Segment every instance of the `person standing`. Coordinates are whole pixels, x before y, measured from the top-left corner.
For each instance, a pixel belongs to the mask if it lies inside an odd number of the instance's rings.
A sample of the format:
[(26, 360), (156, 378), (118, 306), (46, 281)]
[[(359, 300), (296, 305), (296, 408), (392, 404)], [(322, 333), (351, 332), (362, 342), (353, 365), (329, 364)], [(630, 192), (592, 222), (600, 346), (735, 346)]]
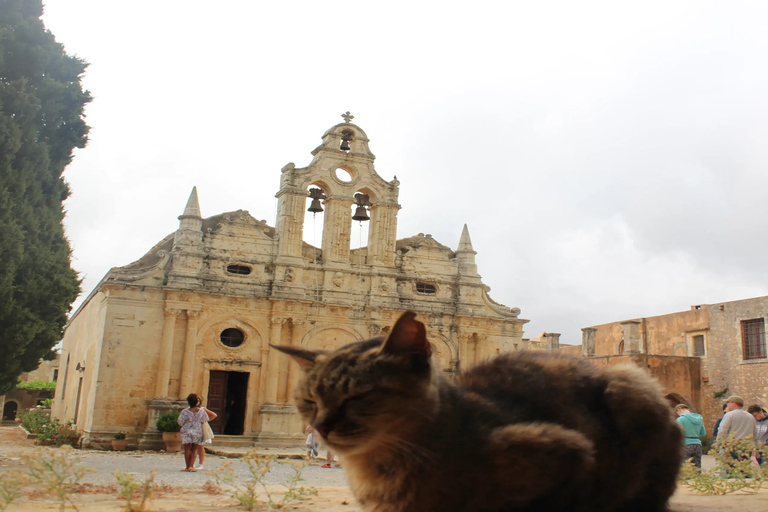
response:
[(727, 411), (727, 407), (728, 407), (727, 403), (723, 403), (722, 408), (722, 417), (718, 418), (714, 425), (713, 431), (713, 435), (716, 439), (717, 438), (719, 430), (720, 423), (721, 423), (723, 418)]
[(202, 424), (210, 419), (204, 408), (199, 407), (200, 400), (197, 394), (192, 393), (188, 395), (187, 400), (189, 407), (181, 411), (178, 419), (178, 423), (181, 427), (180, 431), (183, 445), (186, 468), (181, 471), (195, 472), (194, 463), (199, 450), (198, 446), (202, 444)]
[[(757, 436), (756, 421), (753, 416), (743, 409), (744, 402), (742, 397), (735, 395), (731, 395), (727, 400), (727, 404), (726, 413), (719, 427), (717, 439), (718, 443), (724, 441), (731, 432), (737, 440), (752, 438), (753, 442), (757, 443)], [(744, 458), (732, 451), (731, 456), (735, 459)], [(748, 459), (751, 454), (746, 456)]]
[[(202, 441), (198, 446), (198, 452), (197, 456), (199, 460), (199, 464), (195, 468), (199, 470), (204, 468), (205, 453), (205, 449), (204, 444), (209, 443), (207, 444), (212, 444), (212, 439), (208, 439)], [(198, 407), (206, 412), (208, 416), (208, 422), (212, 421), (216, 419), (218, 415), (212, 411), (202, 406), (202, 400), (199, 396), (198, 401)]]
[(702, 453), (702, 444), (699, 438), (707, 433), (703, 424), (703, 417), (699, 414), (691, 412), (689, 408), (686, 404), (678, 404), (675, 409), (677, 417), (676, 420), (682, 427), (684, 431), (684, 462), (691, 459), (695, 467), (701, 469)]
[[(747, 412), (751, 414), (756, 420), (756, 428), (757, 432), (756, 439), (759, 448), (760, 442), (764, 445), (768, 445), (768, 415), (764, 409), (756, 403), (748, 407)], [(759, 452), (756, 456), (758, 463), (762, 465), (763, 460)]]

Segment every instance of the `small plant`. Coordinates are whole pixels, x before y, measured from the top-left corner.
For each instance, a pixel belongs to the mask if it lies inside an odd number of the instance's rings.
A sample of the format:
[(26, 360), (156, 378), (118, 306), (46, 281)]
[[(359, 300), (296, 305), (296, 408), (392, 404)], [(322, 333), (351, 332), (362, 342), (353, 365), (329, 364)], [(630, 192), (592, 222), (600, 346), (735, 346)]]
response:
[(0, 480), (0, 511), (4, 510), (11, 504), (24, 495), (23, 488), (28, 482), (28, 477), (20, 471), (5, 472)]
[(181, 427), (178, 423), (179, 412), (173, 411), (164, 414), (160, 416), (156, 422), (156, 427), (158, 431), (163, 432), (179, 432)]
[(249, 511), (253, 510), (260, 502), (258, 498), (259, 490), (263, 490), (266, 496), (266, 505), (272, 509), (283, 509), (292, 501), (299, 499), (304, 496), (317, 494), (317, 489), (300, 487), (297, 485), (302, 480), (301, 475), (306, 463), (298, 467), (290, 463), (277, 462), (279, 464), (290, 464), (294, 473), (283, 485), (287, 490), (280, 499), (276, 501), (274, 492), (270, 491), (264, 480), (271, 469), (272, 464), (276, 463), (276, 457), (258, 454), (255, 450), (250, 450), (240, 459), (247, 464), (249, 475), (243, 481), (237, 478), (233, 462), (223, 462), (221, 468), (212, 473), (218, 485), (223, 485), (225, 490), (240, 506)]
[(121, 440), (126, 439), (127, 435), (128, 434), (124, 431), (118, 431), (120, 432), (116, 432), (113, 436), (113, 438), (117, 440)]
[[(149, 475), (142, 483), (137, 483), (132, 475), (124, 473), (120, 468), (112, 474), (117, 480), (119, 489), (118, 492), (120, 498), (126, 500), (126, 505), (124, 509), (127, 512), (142, 512), (146, 510), (147, 501), (152, 499), (155, 488), (155, 482), (156, 472), (151, 469)], [(138, 503), (134, 503), (133, 499), (138, 499)]]
[[(713, 447), (713, 452), (716, 462), (715, 468), (703, 471), (688, 462), (682, 466), (679, 479), (682, 483), (700, 494), (713, 495), (723, 495), (742, 490), (755, 493), (768, 481), (768, 468), (759, 466), (750, 459), (754, 448), (752, 439), (737, 440), (731, 433), (726, 439), (715, 443)], [(765, 461), (768, 456), (768, 447), (761, 444), (758, 450)]]
[(52, 406), (53, 402), (53, 398), (47, 398), (40, 401), (43, 408), (48, 409), (50, 409)]
[(40, 409), (34, 409), (30, 410), (24, 410), (19, 413), (19, 419), (22, 427), (29, 432), (33, 434), (39, 433), (44, 426), (50, 422), (50, 414)]
[(78, 431), (71, 421), (64, 425), (58, 425), (52, 436), (54, 442), (56, 446), (68, 445), (74, 447), (78, 445), (82, 432)]
[(41, 486), (50, 494), (58, 498), (60, 505), (60, 510), (64, 511), (68, 504), (77, 509), (71, 498), (71, 494), (75, 492), (78, 484), (88, 471), (84, 466), (79, 465), (80, 457), (74, 456), (71, 447), (65, 446), (59, 449), (44, 449), (31, 453), (20, 455), (21, 460), (28, 465), (28, 476), (32, 482)]

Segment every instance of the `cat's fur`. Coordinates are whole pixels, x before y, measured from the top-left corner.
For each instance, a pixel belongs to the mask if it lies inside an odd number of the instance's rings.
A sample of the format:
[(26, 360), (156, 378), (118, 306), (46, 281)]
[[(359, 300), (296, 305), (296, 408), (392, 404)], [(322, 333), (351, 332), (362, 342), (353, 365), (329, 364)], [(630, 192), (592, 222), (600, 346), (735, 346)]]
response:
[(601, 369), (578, 359), (552, 353), (524, 351), (506, 354), (469, 369), (450, 381), (433, 363), (423, 324), (409, 311), (398, 320), (389, 337), (354, 343), (332, 352), (316, 352), (294, 347), (275, 347), (291, 355), (306, 370), (296, 393), (297, 405), (305, 421), (312, 425), (319, 441), (338, 455), (355, 496), (367, 512), (449, 512), (453, 511), (516, 512), (526, 511), (549, 512), (663, 512), (674, 489), (681, 459), (682, 435), (657, 383), (646, 372), (628, 363)]

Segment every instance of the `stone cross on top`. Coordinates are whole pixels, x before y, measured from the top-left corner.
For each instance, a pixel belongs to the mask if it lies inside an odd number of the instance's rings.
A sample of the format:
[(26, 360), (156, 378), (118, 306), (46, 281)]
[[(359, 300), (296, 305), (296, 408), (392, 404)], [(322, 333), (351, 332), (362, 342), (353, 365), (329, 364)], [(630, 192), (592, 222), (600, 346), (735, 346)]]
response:
[(354, 116), (349, 113), (351, 112), (348, 111), (340, 116), (344, 119), (345, 123), (349, 124), (352, 119), (354, 119)]

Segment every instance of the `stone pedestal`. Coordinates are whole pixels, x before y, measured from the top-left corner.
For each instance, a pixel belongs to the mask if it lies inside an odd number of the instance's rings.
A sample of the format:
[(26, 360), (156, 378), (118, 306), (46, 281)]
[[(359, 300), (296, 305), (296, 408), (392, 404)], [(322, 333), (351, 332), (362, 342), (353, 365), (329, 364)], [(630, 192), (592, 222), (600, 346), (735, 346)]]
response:
[(187, 401), (174, 401), (168, 398), (157, 398), (145, 401), (148, 411), (148, 420), (147, 427), (140, 437), (138, 445), (139, 450), (165, 450), (165, 444), (162, 439), (162, 433), (157, 430), (156, 423), (160, 416), (166, 413), (174, 411), (179, 411), (188, 406)]
[(301, 419), (297, 412), (295, 407), (290, 405), (282, 405), (266, 404), (260, 409), (261, 423), (261, 431), (258, 435), (257, 441), (260, 445), (270, 447), (278, 447), (301, 446), (304, 444), (306, 436), (303, 431), (303, 427)]

